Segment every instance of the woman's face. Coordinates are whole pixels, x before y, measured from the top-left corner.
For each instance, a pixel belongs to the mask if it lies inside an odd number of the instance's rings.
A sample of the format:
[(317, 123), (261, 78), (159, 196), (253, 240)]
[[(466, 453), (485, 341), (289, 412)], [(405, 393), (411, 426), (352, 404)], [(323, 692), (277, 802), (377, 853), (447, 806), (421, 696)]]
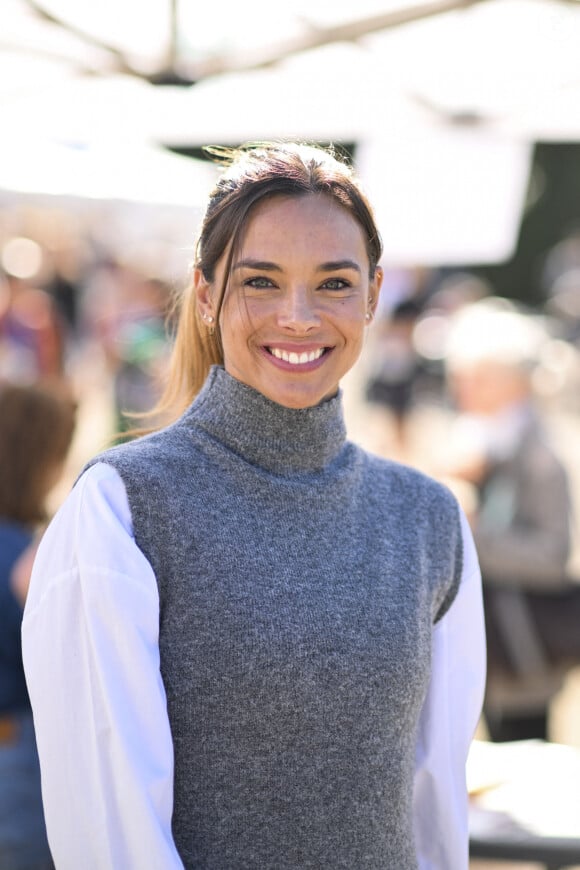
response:
[[(369, 262), (362, 228), (347, 210), (326, 195), (306, 195), (301, 197), (279, 196), (260, 203), (253, 212), (244, 233), (239, 250), (235, 253), (219, 324), (221, 332), (225, 368), (232, 376), (280, 404), (294, 408), (313, 406), (336, 394), (340, 380), (351, 368), (360, 354), (365, 329), (376, 306), (382, 274), (378, 268), (372, 281), (369, 277)], [(196, 274), (198, 298), (202, 311), (213, 313), (216, 288), (222, 287), (225, 268), (225, 255), (217, 266), (214, 287), (205, 284), (200, 274)]]

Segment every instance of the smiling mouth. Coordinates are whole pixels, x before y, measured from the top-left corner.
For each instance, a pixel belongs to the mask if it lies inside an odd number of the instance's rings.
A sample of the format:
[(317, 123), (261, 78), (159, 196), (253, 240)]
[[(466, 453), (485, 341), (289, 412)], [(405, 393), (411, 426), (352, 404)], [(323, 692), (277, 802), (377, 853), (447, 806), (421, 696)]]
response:
[(324, 346), (314, 350), (299, 352), (289, 351), (275, 347), (266, 347), (267, 351), (276, 358), (292, 365), (304, 365), (318, 360), (327, 350)]

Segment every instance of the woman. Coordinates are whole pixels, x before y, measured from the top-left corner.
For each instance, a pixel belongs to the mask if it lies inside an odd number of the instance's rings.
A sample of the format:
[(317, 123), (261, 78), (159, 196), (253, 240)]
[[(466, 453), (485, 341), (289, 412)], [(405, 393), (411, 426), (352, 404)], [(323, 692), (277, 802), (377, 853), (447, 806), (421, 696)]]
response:
[(193, 279), (182, 304), (165, 407), (176, 409), (171, 426), (97, 457), (80, 479), (41, 545), (24, 627), (25, 659), (38, 725), (48, 829), (58, 868), (396, 868), (467, 866), (465, 755), (479, 715), (484, 679), (483, 629), (478, 570), (469, 532), (450, 493), (420, 474), (368, 455), (345, 439), (339, 383), (358, 357), (381, 290), (380, 241), (369, 206), (347, 166), (320, 149), (273, 143), (239, 150), (225, 171), (209, 201), (197, 248)]
[(7, 870), (47, 870), (52, 867), (43, 814), (38, 756), (36, 749), (31, 708), (26, 686), (21, 649), (21, 627), (23, 611), (39, 526), (46, 522), (46, 503), (48, 495), (59, 478), (74, 430), (74, 405), (68, 397), (45, 387), (8, 385), (0, 386), (0, 868)]

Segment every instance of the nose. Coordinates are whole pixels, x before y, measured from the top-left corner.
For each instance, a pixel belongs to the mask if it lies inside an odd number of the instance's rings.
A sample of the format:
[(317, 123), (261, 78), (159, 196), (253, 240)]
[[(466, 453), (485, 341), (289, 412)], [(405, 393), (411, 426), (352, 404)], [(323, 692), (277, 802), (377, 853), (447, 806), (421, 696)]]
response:
[(281, 299), (277, 314), (279, 326), (295, 332), (307, 332), (319, 326), (321, 321), (315, 298), (305, 287), (295, 287), (287, 290)]

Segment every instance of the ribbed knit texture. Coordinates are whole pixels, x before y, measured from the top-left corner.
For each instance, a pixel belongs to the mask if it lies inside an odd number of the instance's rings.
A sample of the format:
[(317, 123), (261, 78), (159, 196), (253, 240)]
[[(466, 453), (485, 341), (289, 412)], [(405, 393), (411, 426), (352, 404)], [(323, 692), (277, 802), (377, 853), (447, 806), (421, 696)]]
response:
[(202, 392), (180, 420), (167, 429), (95, 458), (115, 465), (126, 484), (137, 542), (155, 570), (160, 592), (160, 654), (175, 753), (174, 837), (186, 868), (200, 870), (412, 870), (417, 867), (413, 841), (411, 804), (417, 723), (429, 679), (432, 624), (453, 602), (462, 569), (461, 536), (457, 505), (447, 489), (415, 471), (368, 454), (346, 440), (340, 396), (311, 409), (295, 410), (279, 406), (214, 366)]

